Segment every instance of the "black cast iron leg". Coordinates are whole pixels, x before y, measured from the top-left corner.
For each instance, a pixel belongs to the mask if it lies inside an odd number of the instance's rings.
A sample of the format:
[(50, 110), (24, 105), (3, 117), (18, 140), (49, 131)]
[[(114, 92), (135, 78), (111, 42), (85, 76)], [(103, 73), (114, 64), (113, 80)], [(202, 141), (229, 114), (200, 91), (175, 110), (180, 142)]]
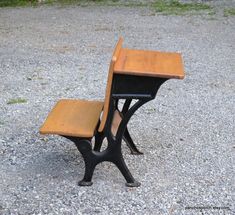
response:
[(94, 151), (100, 152), (100, 151), (104, 137), (104, 134), (102, 133), (97, 133), (95, 137), (95, 140)]
[(140, 182), (136, 181), (129, 170), (124, 160), (121, 150), (121, 144), (117, 144), (116, 142), (116, 146), (113, 151), (111, 159), (109, 161), (115, 164), (118, 168), (126, 180), (126, 186), (131, 187), (139, 187), (141, 185)]
[[(137, 155), (144, 154), (138, 150), (136, 146), (131, 137), (127, 127), (126, 128), (123, 134), (123, 140), (125, 141), (131, 152), (131, 154)], [(132, 99), (126, 99), (126, 100), (123, 107), (122, 112), (120, 113), (123, 119), (123, 116), (127, 113), (132, 101)]]
[(131, 154), (138, 155), (144, 154), (138, 150), (130, 135), (130, 134), (127, 128), (126, 129), (124, 132), (123, 136), (123, 140), (125, 141), (131, 152)]
[[(135, 180), (131, 174), (123, 158), (121, 150), (121, 144), (123, 137), (124, 139), (124, 134), (126, 130), (128, 121), (129, 121), (131, 117), (137, 109), (151, 99), (141, 99), (143, 100), (138, 100), (133, 106), (129, 108), (129, 106), (131, 102), (132, 101), (128, 100), (128, 105), (126, 105), (126, 109), (121, 122), (119, 125), (115, 138), (112, 137), (111, 130), (110, 133), (110, 138), (108, 135), (108, 144), (114, 149), (111, 154), (112, 154), (112, 157), (110, 161), (114, 163), (118, 168), (119, 169), (126, 180), (126, 186), (131, 187), (136, 187), (140, 186), (140, 183)], [(112, 119), (114, 112), (114, 103), (110, 102), (110, 112), (113, 113), (109, 115), (111, 116), (109, 119), (108, 125), (111, 127)], [(130, 135), (128, 136), (126, 137), (130, 137)]]
[(126, 181), (126, 186), (131, 187), (139, 187), (141, 185), (140, 182), (136, 181), (131, 174), (125, 163), (123, 158), (122, 157), (117, 161), (115, 161), (115, 164), (121, 172), (124, 177), (125, 178), (127, 182)]
[(92, 180), (92, 175), (93, 177), (94, 170), (96, 166), (94, 163), (90, 163), (90, 161), (86, 161), (84, 158), (85, 164), (85, 173), (83, 179), (80, 181), (78, 183), (79, 186), (90, 186), (94, 183), (90, 180)]
[(91, 180), (92, 180), (92, 175), (93, 177), (94, 170), (97, 164), (97, 161), (95, 157), (92, 152), (92, 146), (90, 141), (88, 140), (78, 140), (74, 141), (73, 141), (78, 149), (82, 155), (84, 159), (85, 167), (85, 173), (83, 179), (80, 181), (78, 183), (79, 186), (90, 186), (93, 184)]

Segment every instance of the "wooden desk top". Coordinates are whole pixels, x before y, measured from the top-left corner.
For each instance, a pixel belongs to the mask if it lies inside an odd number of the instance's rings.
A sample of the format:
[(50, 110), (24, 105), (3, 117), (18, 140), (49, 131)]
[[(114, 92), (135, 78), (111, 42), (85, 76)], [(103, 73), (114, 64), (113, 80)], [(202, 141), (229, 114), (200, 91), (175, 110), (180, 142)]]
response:
[(135, 75), (142, 76), (148, 76), (165, 78), (169, 78), (184, 79), (184, 72), (182, 59), (181, 54), (177, 53), (162, 52), (156, 51), (134, 50), (130, 49), (126, 49), (122, 48), (120, 54), (114, 66), (114, 73), (119, 74)]

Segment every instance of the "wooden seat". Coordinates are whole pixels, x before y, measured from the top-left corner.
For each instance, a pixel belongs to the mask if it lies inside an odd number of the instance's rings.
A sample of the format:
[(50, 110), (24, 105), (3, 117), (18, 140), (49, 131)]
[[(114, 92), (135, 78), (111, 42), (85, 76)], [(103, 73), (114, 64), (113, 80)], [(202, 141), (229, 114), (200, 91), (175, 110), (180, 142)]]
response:
[(77, 100), (65, 99), (59, 101), (52, 110), (48, 116), (45, 122), (40, 129), (40, 134), (56, 134), (64, 136), (83, 137), (88, 138), (93, 137), (103, 108), (103, 102), (97, 101)]

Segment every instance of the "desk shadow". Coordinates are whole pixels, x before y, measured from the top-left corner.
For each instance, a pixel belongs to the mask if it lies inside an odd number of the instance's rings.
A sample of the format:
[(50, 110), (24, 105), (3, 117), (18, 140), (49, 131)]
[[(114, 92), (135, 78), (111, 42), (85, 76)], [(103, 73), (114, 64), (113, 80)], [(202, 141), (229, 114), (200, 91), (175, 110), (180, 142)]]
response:
[(59, 149), (55, 149), (52, 151), (48, 151), (41, 153), (40, 153), (36, 156), (30, 159), (26, 165), (27, 167), (26, 171), (33, 177), (39, 178), (44, 177), (51, 179), (67, 180), (69, 179), (76, 180), (82, 177), (84, 173), (84, 164), (83, 159), (79, 152), (74, 149), (63, 151)]

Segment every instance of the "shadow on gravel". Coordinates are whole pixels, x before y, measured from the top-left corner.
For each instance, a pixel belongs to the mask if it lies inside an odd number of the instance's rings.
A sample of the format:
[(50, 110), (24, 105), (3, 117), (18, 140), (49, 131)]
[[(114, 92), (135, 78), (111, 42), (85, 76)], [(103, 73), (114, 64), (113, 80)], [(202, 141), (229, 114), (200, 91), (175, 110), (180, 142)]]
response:
[(73, 152), (69, 152), (69, 153), (65, 151), (53, 152), (48, 151), (38, 155), (37, 156), (26, 163), (25, 162), (25, 167), (27, 167), (27, 171), (33, 176), (37, 176), (49, 178), (57, 178), (60, 180), (68, 180), (66, 179), (71, 178), (75, 181), (78, 177), (82, 177), (84, 170), (84, 166), (81, 155), (79, 155), (74, 149), (74, 154)]

